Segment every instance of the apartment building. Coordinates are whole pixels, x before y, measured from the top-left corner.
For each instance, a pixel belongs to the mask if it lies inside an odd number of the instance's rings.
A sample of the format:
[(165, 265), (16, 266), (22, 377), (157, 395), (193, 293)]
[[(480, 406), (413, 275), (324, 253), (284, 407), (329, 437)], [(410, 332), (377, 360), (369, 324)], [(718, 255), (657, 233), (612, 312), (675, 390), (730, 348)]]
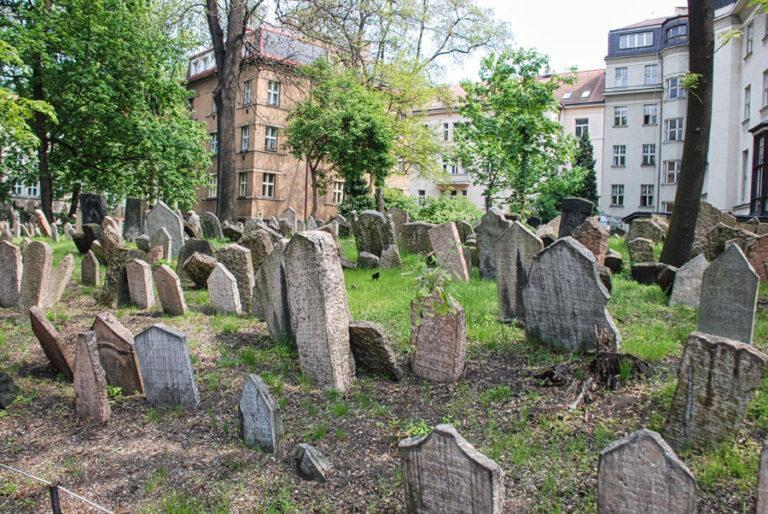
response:
[[(306, 162), (295, 158), (283, 149), (282, 132), (286, 125), (288, 112), (303, 96), (306, 90), (293, 73), (295, 66), (311, 62), (326, 54), (322, 48), (302, 42), (286, 33), (270, 27), (263, 26), (248, 35), (244, 53), (246, 57), (241, 71), (236, 118), (237, 178), (236, 215), (241, 218), (278, 216), (289, 206), (305, 219), (312, 209), (311, 185)], [(215, 61), (212, 50), (208, 50), (190, 58), (188, 74), (188, 88), (194, 92), (192, 107), (194, 118), (204, 122), (210, 137), (210, 147), (212, 156), (210, 185), (198, 192), (197, 212), (215, 211), (218, 140), (215, 105), (212, 97), (217, 83)], [(335, 213), (343, 198), (343, 181), (334, 181), (329, 185), (327, 194), (320, 199), (317, 212), (319, 216), (326, 219)]]

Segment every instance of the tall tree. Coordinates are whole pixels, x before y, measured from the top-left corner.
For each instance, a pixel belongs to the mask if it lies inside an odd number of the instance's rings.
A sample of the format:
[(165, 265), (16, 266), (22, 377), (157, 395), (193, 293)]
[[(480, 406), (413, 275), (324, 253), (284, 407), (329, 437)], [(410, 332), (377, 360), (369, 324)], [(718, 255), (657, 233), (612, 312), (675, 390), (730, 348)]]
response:
[(694, 241), (696, 223), (699, 212), (708, 156), (712, 109), (712, 94), (714, 47), (714, 11), (713, 0), (688, 0), (689, 44), (689, 74), (684, 78), (689, 94), (686, 117), (685, 138), (681, 167), (670, 225), (660, 259), (664, 263), (679, 267), (688, 262)]
[(574, 166), (581, 168), (586, 172), (580, 188), (575, 192), (576, 196), (592, 201), (596, 207), (599, 200), (597, 188), (596, 163), (594, 156), (594, 150), (590, 140), (588, 132), (583, 132), (578, 141)]

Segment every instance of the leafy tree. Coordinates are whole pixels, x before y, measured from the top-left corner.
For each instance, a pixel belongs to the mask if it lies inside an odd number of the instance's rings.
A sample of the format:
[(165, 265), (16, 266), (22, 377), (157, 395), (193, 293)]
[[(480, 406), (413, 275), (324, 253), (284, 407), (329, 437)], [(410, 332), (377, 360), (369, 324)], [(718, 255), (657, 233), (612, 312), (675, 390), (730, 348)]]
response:
[(442, 195), (438, 198), (427, 198), (417, 217), (418, 220), (439, 224), (450, 222), (466, 221), (472, 224), (476, 223), (481, 218), (483, 214), (482, 210), (475, 206), (467, 197), (459, 196)]
[(353, 211), (360, 212), (364, 210), (374, 209), (376, 207), (375, 202), (371, 194), (371, 190), (365, 177), (361, 176), (357, 177), (351, 177), (344, 182), (344, 199), (339, 209), (342, 215), (349, 217)]
[(528, 199), (546, 179), (569, 162), (572, 152), (572, 145), (564, 135), (561, 126), (548, 115), (559, 108), (554, 93), (564, 79), (556, 75), (545, 80), (539, 79), (548, 69), (548, 59), (534, 50), (520, 50), (484, 57), (481, 66), (479, 83), (461, 82), (467, 94), (459, 111), (468, 121), (457, 128), (457, 153), (463, 165), (472, 173), (474, 183), (484, 186), (485, 208), (489, 209), (501, 200), (506, 201), (514, 212), (525, 214), (529, 211)]
[(556, 217), (560, 214), (563, 199), (570, 196), (580, 196), (584, 190), (584, 185), (589, 179), (590, 172), (586, 169), (579, 166), (564, 170), (561, 173), (553, 175), (547, 178), (540, 186), (537, 193), (533, 198), (533, 212), (545, 222), (549, 221)]
[(421, 207), (415, 198), (407, 195), (398, 189), (390, 188), (386, 188), (384, 191), (384, 195), (385, 209), (399, 208), (407, 212), (411, 219), (417, 219)]
[(597, 206), (599, 199), (597, 191), (597, 178), (595, 168), (596, 164), (593, 147), (590, 140), (587, 132), (583, 132), (579, 139), (574, 163), (574, 167), (586, 170), (581, 187), (574, 191), (574, 195), (591, 201)]

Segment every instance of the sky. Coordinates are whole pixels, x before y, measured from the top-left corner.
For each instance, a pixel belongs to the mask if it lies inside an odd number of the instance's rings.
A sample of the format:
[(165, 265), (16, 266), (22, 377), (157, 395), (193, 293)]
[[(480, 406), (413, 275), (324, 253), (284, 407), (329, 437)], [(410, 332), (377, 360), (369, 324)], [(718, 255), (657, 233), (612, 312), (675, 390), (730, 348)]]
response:
[[(685, 0), (479, 0), (480, 6), (494, 8), (497, 17), (509, 23), (516, 46), (537, 48), (541, 52), (549, 56), (554, 71), (562, 72), (575, 65), (580, 71), (604, 67), (604, 58), (607, 51), (607, 31), (638, 22), (646, 19), (673, 15), (675, 7), (687, 5)], [(455, 83), (463, 79), (476, 79), (479, 66), (480, 56), (476, 55), (459, 65), (447, 66), (445, 79), (450, 83)]]

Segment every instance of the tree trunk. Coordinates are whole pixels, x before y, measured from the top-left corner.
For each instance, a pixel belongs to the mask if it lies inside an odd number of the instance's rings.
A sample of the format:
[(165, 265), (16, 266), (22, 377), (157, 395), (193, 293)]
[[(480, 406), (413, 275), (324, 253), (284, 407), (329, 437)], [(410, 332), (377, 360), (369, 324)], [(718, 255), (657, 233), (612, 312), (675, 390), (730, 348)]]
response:
[[(37, 150), (40, 191), (41, 208), (49, 222), (53, 222), (52, 204), (53, 198), (53, 182), (50, 174), (48, 158), (49, 144), (49, 140), (47, 126), (47, 119), (44, 113), (35, 112), (34, 119), (34, 131), (40, 142)], [(34, 58), (32, 74), (33, 100), (45, 101), (45, 94), (43, 84), (41, 58), (38, 53)]]
[(72, 193), (72, 198), (70, 208), (68, 214), (68, 218), (74, 218), (76, 215), (79, 202), (79, 197), (81, 186), (79, 183), (74, 185)]
[(318, 196), (318, 189), (317, 170), (314, 168), (310, 168), (310, 172), (312, 195), (312, 204), (311, 213), (310, 213), (313, 218), (317, 218)]
[(376, 186), (375, 192), (377, 208), (378, 211), (384, 213), (385, 211), (384, 194), (383, 187), (379, 186)]
[(690, 73), (699, 75), (697, 86), (689, 92), (685, 130), (685, 139), (680, 173), (670, 225), (660, 259), (664, 263), (678, 267), (686, 263), (689, 259), (694, 240), (696, 222), (699, 212), (708, 155), (712, 109), (712, 90), (714, 39), (714, 15), (713, 0), (688, 0), (689, 12), (689, 49)]

